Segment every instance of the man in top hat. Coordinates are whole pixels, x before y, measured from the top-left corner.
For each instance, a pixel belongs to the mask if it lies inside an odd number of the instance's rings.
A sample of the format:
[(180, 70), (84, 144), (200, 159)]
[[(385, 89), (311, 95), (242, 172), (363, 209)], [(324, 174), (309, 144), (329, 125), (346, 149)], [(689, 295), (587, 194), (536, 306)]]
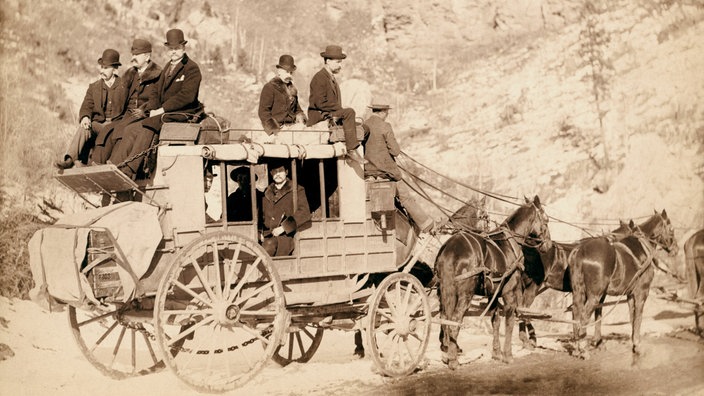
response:
[(368, 107), (373, 112), (363, 125), (367, 138), (365, 144), (365, 156), (368, 162), (365, 168), (365, 177), (370, 178), (391, 180), (396, 182), (396, 194), (401, 204), (408, 212), (412, 219), (417, 225), (421, 232), (432, 232), (434, 221), (423, 209), (421, 205), (415, 200), (412, 190), (404, 179), (402, 172), (394, 159), (402, 152), (396, 139), (391, 126), (386, 120), (391, 108), (388, 104), (372, 104)]
[(262, 213), (263, 235), (262, 246), (270, 256), (279, 256), (290, 255), (295, 248), (293, 235), (299, 230), (310, 223), (311, 214), (304, 188), (299, 185), (296, 191), (293, 190), (293, 183), (288, 177), (288, 170), (284, 159), (269, 164), (269, 171), (273, 181), (266, 189), (262, 201)]
[(319, 53), (324, 60), (324, 67), (313, 76), (310, 85), (310, 96), (308, 112), (308, 127), (321, 121), (332, 119), (341, 119), (345, 137), (345, 144), (349, 158), (364, 165), (366, 161), (354, 150), (360, 145), (356, 138), (355, 111), (351, 108), (342, 108), (340, 88), (334, 76), (340, 72), (342, 60), (346, 58), (340, 46), (334, 45), (329, 45), (324, 52)]
[(154, 93), (162, 68), (151, 60), (152, 45), (148, 40), (137, 38), (132, 42), (131, 53), (131, 67), (127, 70), (122, 78), (125, 89), (126, 112), (119, 121), (113, 123), (112, 132), (103, 139), (97, 138), (92, 160), (99, 164), (104, 163), (109, 159), (115, 164), (121, 163), (126, 157), (127, 153), (114, 151), (117, 142), (123, 138), (125, 128), (129, 125), (145, 118), (145, 109), (149, 99)]
[(102, 136), (106, 134), (112, 121), (123, 113), (124, 106), (123, 91), (120, 78), (117, 74), (117, 69), (121, 65), (118, 52), (113, 49), (106, 49), (98, 60), (100, 78), (89, 86), (79, 111), (80, 126), (74, 135), (65, 153), (55, 164), (59, 169), (67, 169), (79, 163), (85, 164), (89, 162), (89, 153), (98, 135)]
[(153, 92), (145, 108), (148, 113), (148, 117), (140, 122), (131, 124), (126, 128), (122, 139), (120, 151), (129, 153), (124, 158), (136, 158), (126, 164), (117, 164), (127, 176), (134, 178), (142, 163), (143, 156), (138, 156), (149, 148), (154, 137), (159, 133), (164, 122), (177, 122), (198, 121), (202, 115), (203, 108), (198, 99), (199, 89), (202, 77), (199, 67), (185, 52), (186, 41), (182, 29), (171, 29), (166, 34), (166, 45), (170, 60), (162, 70)]
[(279, 58), (279, 62), (275, 67), (276, 76), (264, 85), (260, 97), (258, 114), (264, 129), (269, 136), (278, 130), (283, 126), (306, 122), (306, 118), (298, 100), (297, 90), (292, 81), (293, 72), (297, 69), (294, 63), (294, 58), (290, 55), (283, 55)]

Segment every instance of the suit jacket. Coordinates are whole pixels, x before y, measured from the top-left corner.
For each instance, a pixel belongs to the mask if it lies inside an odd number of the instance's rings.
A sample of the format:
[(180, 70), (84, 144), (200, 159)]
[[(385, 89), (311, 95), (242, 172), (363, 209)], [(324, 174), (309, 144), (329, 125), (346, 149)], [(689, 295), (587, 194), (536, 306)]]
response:
[[(107, 100), (108, 88), (102, 79), (98, 80), (90, 84), (87, 91), (79, 111), (79, 121), (84, 117), (88, 117), (91, 121), (100, 122), (106, 121)], [(114, 95), (111, 106), (112, 110), (113, 118), (116, 118), (124, 112), (124, 88), (123, 79), (117, 76), (111, 88), (114, 89), (113, 95)]]
[(160, 66), (151, 61), (140, 77), (136, 68), (132, 67), (127, 70), (123, 77), (126, 89), (125, 100), (125, 108), (129, 110), (140, 108), (144, 110), (154, 92), (162, 70)]
[(269, 185), (265, 191), (262, 201), (262, 213), (264, 230), (272, 230), (280, 225), (284, 228), (285, 234), (290, 235), (311, 221), (311, 214), (304, 189), (299, 185), (297, 189), (297, 205), (294, 209), (293, 202), (292, 180), (287, 180), (281, 190), (277, 190), (273, 183)]
[(284, 123), (294, 123), (296, 119), (296, 115), (303, 112), (298, 100), (297, 91), (292, 83), (289, 88), (291, 95), (290, 97), (286, 85), (279, 77), (275, 77), (264, 85), (260, 97), (258, 114), (264, 128), (268, 132), (276, 130)]
[(368, 135), (365, 147), (365, 158), (370, 162), (365, 167), (365, 176), (371, 176), (388, 178), (399, 182), (402, 178), (402, 173), (394, 159), (401, 151), (390, 124), (376, 115), (372, 115), (364, 122), (363, 127)]
[(310, 84), (310, 92), (308, 112), (308, 120), (307, 125), (310, 126), (315, 124), (330, 117), (329, 113), (342, 109), (340, 89), (330, 73), (324, 67), (314, 75)]
[(154, 110), (163, 107), (165, 113), (174, 112), (178, 112), (194, 114), (201, 110), (201, 105), (198, 99), (199, 89), (202, 78), (198, 65), (185, 54), (176, 66), (171, 76), (167, 76), (171, 65), (167, 63), (162, 70), (152, 95), (145, 110)]

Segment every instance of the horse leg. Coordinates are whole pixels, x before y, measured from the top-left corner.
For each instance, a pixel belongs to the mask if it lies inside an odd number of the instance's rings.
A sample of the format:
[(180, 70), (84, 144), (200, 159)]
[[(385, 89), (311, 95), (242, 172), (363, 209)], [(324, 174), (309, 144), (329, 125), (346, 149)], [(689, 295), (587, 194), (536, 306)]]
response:
[(586, 323), (583, 319), (586, 302), (586, 289), (584, 283), (584, 277), (580, 270), (571, 271), (571, 284), (573, 292), (572, 314), (573, 322), (573, 335), (574, 349), (572, 352), (574, 356), (581, 357), (585, 352), (581, 345), (581, 341), (586, 335), (586, 331), (584, 327)]
[(637, 355), (641, 355), (642, 351), (640, 346), (641, 336), (640, 328), (641, 328), (644, 304), (649, 294), (649, 281), (648, 283), (648, 287), (643, 287), (636, 290), (634, 298), (634, 314), (632, 322), (632, 352)]
[(594, 334), (593, 339), (591, 344), (593, 348), (597, 348), (601, 345), (603, 340), (601, 333), (601, 322), (603, 305), (605, 301), (606, 295), (603, 295), (599, 301), (599, 305), (595, 308), (594, 313), (595, 324), (594, 329)]
[(512, 339), (513, 329), (515, 325), (515, 313), (518, 300), (517, 291), (517, 278), (513, 275), (504, 288), (504, 291), (502, 295), (504, 302), (505, 324), (505, 332), (503, 356), (503, 361), (510, 364), (513, 360), (512, 349)]
[(496, 303), (494, 303), (490, 309), (491, 313), (492, 333), (493, 338), (492, 345), (492, 359), (497, 360), (502, 360), (502, 354), (501, 350), (499, 329), (501, 320)]

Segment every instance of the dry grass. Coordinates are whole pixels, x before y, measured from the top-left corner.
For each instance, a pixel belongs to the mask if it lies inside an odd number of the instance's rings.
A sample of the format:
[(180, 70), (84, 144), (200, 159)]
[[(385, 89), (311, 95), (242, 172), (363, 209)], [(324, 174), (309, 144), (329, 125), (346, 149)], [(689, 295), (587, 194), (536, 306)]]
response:
[(41, 227), (47, 225), (33, 215), (23, 211), (12, 211), (0, 216), (0, 295), (10, 298), (28, 298), (28, 292), (33, 285), (32, 277), (29, 266), (29, 257), (27, 249), (27, 242), (33, 233)]

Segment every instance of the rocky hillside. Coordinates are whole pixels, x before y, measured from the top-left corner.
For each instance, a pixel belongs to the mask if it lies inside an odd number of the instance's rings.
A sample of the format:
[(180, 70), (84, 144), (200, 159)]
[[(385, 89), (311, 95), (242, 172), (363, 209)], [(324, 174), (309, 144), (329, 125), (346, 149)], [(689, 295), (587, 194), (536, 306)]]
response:
[[(163, 64), (165, 55), (160, 44), (168, 27), (180, 27), (187, 33), (189, 52), (203, 67), (204, 80), (201, 98), (208, 108), (245, 127), (258, 125), (255, 110), (260, 87), (281, 53), (291, 53), (299, 66), (296, 79), (305, 106), (309, 79), (320, 65), (319, 53), (328, 43), (340, 43), (348, 54), (342, 78), (365, 80), (375, 96), (393, 103), (392, 120), (406, 152), (439, 172), (475, 186), (517, 197), (539, 193), (551, 215), (596, 232), (612, 227), (616, 220), (649, 215), (653, 209), (667, 209), (675, 224), (680, 241), (704, 224), (704, 45), (704, 7), (700, 2), (668, 0), (574, 1), (520, 1), (326, 0), (315, 6), (302, 2), (239, 0), (235, 1), (153, 0), (54, 0), (29, 4), (20, 0), (2, 0), (0, 31), (1, 135), (0, 164), (2, 171), (0, 202), (4, 211), (20, 207), (35, 213), (37, 205), (49, 203), (74, 211), (77, 204), (51, 177), (51, 163), (75, 129), (77, 108), (88, 83), (96, 78), (95, 60), (106, 46), (120, 50), (125, 66), (132, 37), (147, 37), (155, 44), (154, 59)], [(567, 241), (584, 235), (580, 229), (553, 222), (553, 238)], [(414, 168), (447, 190), (466, 196), (468, 192)], [(489, 203), (497, 221), (509, 210), (497, 202)]]

